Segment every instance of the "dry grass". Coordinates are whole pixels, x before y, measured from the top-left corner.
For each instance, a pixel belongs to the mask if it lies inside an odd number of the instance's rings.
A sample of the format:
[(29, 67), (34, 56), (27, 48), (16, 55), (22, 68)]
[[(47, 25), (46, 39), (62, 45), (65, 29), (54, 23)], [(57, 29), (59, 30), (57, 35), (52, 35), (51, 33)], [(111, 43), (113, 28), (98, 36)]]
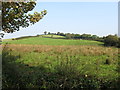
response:
[[(43, 52), (47, 52), (51, 51), (59, 53), (66, 52), (73, 54), (77, 54), (90, 55), (108, 55), (108, 57), (115, 55), (118, 55), (118, 48), (109, 47), (95, 46), (87, 46), (89, 45), (84, 46), (80, 45), (82, 46), (71, 45), (67, 46), (65, 45), (59, 46), (41, 45), (31, 45), (17, 44), (18, 45), (14, 44), (9, 44), (5, 47), (7, 47), (11, 50), (13, 51), (26, 52), (39, 52), (37, 53)], [(5, 45), (2, 45), (2, 47), (3, 49)]]
[[(64, 45), (60, 46), (40, 45), (32, 45), (16, 44), (18, 45), (12, 44), (7, 44), (7, 46), (3, 45), (2, 48), (6, 52), (3, 52), (3, 61), (4, 75), (8, 78), (3, 78), (5, 79), (3, 85), (9, 85), (6, 87), (11, 87), (11, 85), (15, 86), (20, 85), (20, 86), (17, 87), (21, 87), (21, 83), (25, 83), (23, 87), (38, 87), (42, 88), (44, 85), (46, 89), (47, 88), (55, 87), (60, 88), (61, 84), (66, 87), (69, 88), (73, 89), (72, 87), (76, 86), (77, 89), (88, 86), (88, 87), (95, 88), (103, 87), (104, 89), (104, 86), (108, 88), (113, 87), (117, 87), (116, 85), (118, 77), (119, 77), (117, 69), (118, 70), (119, 69), (117, 65), (118, 57), (117, 59), (118, 53), (118, 48), (109, 47), (95, 46), (69, 45), (68, 46)], [(7, 79), (13, 81), (11, 82), (6, 83)], [(17, 80), (18, 84), (15, 84)], [(8, 49), (4, 49), (4, 47), (6, 48)], [(64, 87), (61, 89), (65, 89)], [(19, 77), (16, 76), (18, 75)], [(15, 77), (10, 77), (13, 76)]]

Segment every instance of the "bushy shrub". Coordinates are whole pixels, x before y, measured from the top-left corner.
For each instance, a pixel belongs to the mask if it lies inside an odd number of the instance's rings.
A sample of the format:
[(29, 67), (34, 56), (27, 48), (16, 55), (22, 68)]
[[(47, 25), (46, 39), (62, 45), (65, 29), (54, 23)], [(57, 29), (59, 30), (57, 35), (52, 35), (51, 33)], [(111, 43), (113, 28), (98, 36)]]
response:
[(118, 41), (119, 43), (118, 36), (116, 35), (109, 35), (105, 37), (104, 41), (104, 45), (107, 46), (118, 46)]
[(111, 63), (111, 59), (106, 59), (105, 64), (106, 64), (110, 65)]
[(118, 46), (120, 49), (120, 36), (118, 42)]

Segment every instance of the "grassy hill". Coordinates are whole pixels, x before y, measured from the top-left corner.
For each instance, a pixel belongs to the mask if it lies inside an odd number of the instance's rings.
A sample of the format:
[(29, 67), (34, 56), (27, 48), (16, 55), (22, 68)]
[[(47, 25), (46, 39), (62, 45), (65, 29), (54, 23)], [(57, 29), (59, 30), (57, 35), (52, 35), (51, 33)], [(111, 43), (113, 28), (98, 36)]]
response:
[[(34, 37), (26, 38), (18, 40), (9, 40), (8, 43), (11, 44), (25, 44), (40, 45), (99, 45), (104, 44), (102, 42), (94, 41), (90, 40), (92, 41), (88, 40), (76, 40), (62, 39), (54, 39), (57, 37), (61, 38), (65, 38), (64, 37), (56, 35), (54, 36), (55, 38), (44, 38), (47, 37), (51, 37), (48, 35), (44, 35), (43, 37), (39, 36), (41, 37)], [(3, 40), (3, 44), (7, 42), (7, 41), (4, 42)]]

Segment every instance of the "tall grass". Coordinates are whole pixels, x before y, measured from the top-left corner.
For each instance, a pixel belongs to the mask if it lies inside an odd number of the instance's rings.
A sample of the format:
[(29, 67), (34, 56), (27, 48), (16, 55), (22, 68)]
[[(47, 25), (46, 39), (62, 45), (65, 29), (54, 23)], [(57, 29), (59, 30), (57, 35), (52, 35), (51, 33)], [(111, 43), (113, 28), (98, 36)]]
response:
[[(116, 48), (107, 47), (95, 46), (73, 46), (75, 45), (69, 46), (64, 45), (62, 46), (58, 46), (38, 45), (22, 45), (24, 44), (18, 45), (13, 44), (15, 45), (10, 44), (12, 45), (7, 45), (5, 49), (3, 51), (3, 88), (20, 88), (24, 87), (25, 88), (29, 88), (50, 89), (76, 89), (85, 88), (89, 90), (91, 89), (114, 88), (119, 88), (119, 85), (117, 85), (119, 76), (118, 69), (118, 49)], [(111, 63), (105, 63), (107, 59)]]

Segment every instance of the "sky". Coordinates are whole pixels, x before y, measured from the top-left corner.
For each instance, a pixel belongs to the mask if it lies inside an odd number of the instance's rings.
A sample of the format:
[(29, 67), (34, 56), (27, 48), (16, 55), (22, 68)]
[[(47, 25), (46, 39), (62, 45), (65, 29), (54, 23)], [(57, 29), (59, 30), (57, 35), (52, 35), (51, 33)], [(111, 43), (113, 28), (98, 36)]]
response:
[(45, 17), (35, 24), (26, 28), (21, 28), (20, 31), (15, 32), (12, 34), (6, 34), (4, 37), (4, 39), (13, 38), (24, 36), (32, 36), (45, 33), (43, 32), (45, 31), (53, 33), (57, 32), (70, 33), (85, 34), (83, 33), (89, 34), (101, 36), (106, 36), (110, 34), (118, 34), (118, 3), (116, 2), (37, 2), (37, 4), (33, 11), (28, 12), (31, 13), (32, 13), (36, 11), (39, 12), (45, 9), (46, 9), (48, 13), (47, 14)]

